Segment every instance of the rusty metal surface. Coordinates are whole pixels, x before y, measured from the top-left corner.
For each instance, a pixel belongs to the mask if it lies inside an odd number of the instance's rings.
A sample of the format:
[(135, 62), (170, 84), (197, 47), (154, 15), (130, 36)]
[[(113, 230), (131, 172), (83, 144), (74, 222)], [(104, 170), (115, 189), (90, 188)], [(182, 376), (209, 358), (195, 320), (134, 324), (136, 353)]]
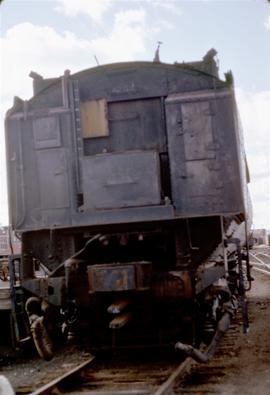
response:
[(156, 298), (169, 301), (178, 300), (183, 300), (187, 299), (192, 298), (192, 292), (193, 294), (192, 285), (192, 280), (191, 276), (189, 272), (184, 270), (182, 271), (173, 271), (163, 274), (153, 278), (152, 285), (153, 292)]
[(98, 100), (89, 101), (85, 102), (81, 102), (80, 106), (81, 116), (81, 120), (82, 132), (83, 138), (88, 138), (101, 137), (108, 136), (109, 132), (108, 126), (107, 103), (103, 98)]
[(136, 263), (118, 264), (108, 264), (88, 266), (87, 268), (88, 272), (89, 289), (89, 293), (100, 292), (125, 291), (136, 290), (144, 290), (149, 289), (150, 285), (151, 262), (134, 262)]
[(100, 292), (123, 291), (132, 290), (136, 289), (135, 274), (135, 270), (134, 266), (130, 265), (116, 265), (100, 265), (88, 266), (89, 292)]
[(27, 279), (23, 280), (21, 284), (25, 289), (29, 291), (33, 294), (38, 296), (55, 305), (60, 306), (63, 302), (65, 298), (65, 277), (53, 277), (49, 278), (47, 277), (45, 278), (39, 278)]
[(107, 153), (93, 156), (85, 156), (82, 161), (83, 177), (84, 203), (80, 210), (90, 210), (123, 208), (128, 207), (159, 205), (161, 201), (160, 190), (160, 182), (159, 175), (160, 171), (159, 158), (157, 153), (153, 151), (134, 151), (130, 152), (118, 153), (111, 154)]
[(128, 312), (121, 314), (111, 320), (109, 324), (109, 328), (112, 329), (117, 329), (121, 328), (127, 324), (132, 320), (132, 314), (131, 312)]
[[(230, 90), (220, 90), (218, 91), (202, 91), (176, 94), (168, 97), (165, 101), (167, 118), (168, 142), (171, 169), (172, 193), (177, 213), (188, 216), (195, 212), (200, 215), (238, 211), (244, 212), (243, 193), (239, 187), (241, 178), (240, 169), (234, 160), (238, 155), (238, 135), (234, 125), (235, 107)], [(237, 194), (231, 192), (234, 190), (240, 190)]]

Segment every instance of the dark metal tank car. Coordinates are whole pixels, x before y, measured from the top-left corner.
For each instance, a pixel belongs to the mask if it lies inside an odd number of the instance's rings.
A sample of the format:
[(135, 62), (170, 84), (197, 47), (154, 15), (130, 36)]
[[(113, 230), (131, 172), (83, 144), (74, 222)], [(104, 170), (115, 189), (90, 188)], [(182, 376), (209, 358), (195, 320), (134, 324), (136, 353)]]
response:
[(45, 79), (32, 71), (34, 95), (28, 102), (15, 97), (13, 106), (6, 115), (6, 136), (10, 219), (12, 226), (22, 237), (21, 283), (34, 339), (40, 354), (50, 357), (50, 342), (47, 335), (63, 331), (71, 338), (75, 333), (87, 334), (93, 347), (116, 347), (146, 345), (167, 345), (184, 340), (190, 342), (213, 333), (228, 304), (232, 307), (232, 295), (237, 292), (243, 295), (242, 252), (247, 230), (246, 165), (235, 103), (232, 74), (228, 72), (224, 81), (219, 78), (214, 56), (216, 52), (211, 49), (202, 61), (190, 63), (132, 62), (99, 66), (71, 75), (68, 70), (59, 78)]

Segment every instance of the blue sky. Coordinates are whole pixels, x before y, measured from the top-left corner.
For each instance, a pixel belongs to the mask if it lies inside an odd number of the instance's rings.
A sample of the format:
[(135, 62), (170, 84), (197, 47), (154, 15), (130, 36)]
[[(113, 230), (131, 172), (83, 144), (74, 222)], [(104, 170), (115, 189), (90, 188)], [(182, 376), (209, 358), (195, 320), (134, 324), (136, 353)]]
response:
[(200, 0), (196, 1), (166, 0), (39, 0), (32, 1), (19, 0), (4, 0), (0, 6), (1, 62), (0, 76), (1, 88), (0, 153), (0, 223), (7, 223), (3, 123), (3, 114), (11, 106), (14, 95), (27, 99), (32, 95), (32, 80), (27, 76), (32, 69), (45, 77), (62, 75), (65, 69), (70, 69), (72, 73), (95, 65), (94, 54), (98, 59), (100, 64), (130, 60), (152, 60), (158, 39), (163, 42), (160, 52), (161, 60), (165, 62), (200, 60), (211, 47), (217, 48), (220, 67), (220, 76), (231, 68), (235, 78), (236, 94), (244, 131), (245, 142), (252, 179), (250, 186), (254, 209), (254, 226), (270, 228), (270, 124), (269, 120), (270, 104), (270, 3), (266, 0)]

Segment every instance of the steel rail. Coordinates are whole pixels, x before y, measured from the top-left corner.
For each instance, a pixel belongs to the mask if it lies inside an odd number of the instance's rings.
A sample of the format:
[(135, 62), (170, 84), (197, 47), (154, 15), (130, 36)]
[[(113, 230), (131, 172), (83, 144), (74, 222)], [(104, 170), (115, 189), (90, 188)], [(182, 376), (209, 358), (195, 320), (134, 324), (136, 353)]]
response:
[(252, 269), (253, 270), (257, 271), (270, 276), (270, 268), (269, 266), (269, 270), (265, 270), (255, 266), (253, 266)]
[(251, 264), (252, 264), (254, 270), (256, 270), (264, 274), (269, 274), (270, 272), (270, 247), (266, 246), (263, 248), (259, 248), (255, 250), (250, 251)]
[(192, 358), (191, 357), (187, 357), (171, 374), (167, 380), (152, 394), (155, 395), (168, 395), (172, 393), (172, 389), (174, 385), (180, 377), (190, 366), (192, 362), (194, 362)]
[[(88, 395), (147, 395), (145, 394), (154, 395), (168, 395), (172, 393), (173, 387), (177, 381), (181, 376), (190, 366), (193, 361), (191, 357), (188, 357), (170, 373), (168, 378), (160, 385), (154, 389), (149, 390), (143, 389), (123, 389), (119, 390), (115, 389), (95, 389), (86, 391), (84, 390), (81, 394)], [(30, 395), (51, 395), (59, 392), (59, 386), (62, 384), (73, 375), (80, 373), (83, 370), (93, 361), (95, 357), (94, 356), (89, 359), (76, 367), (48, 383), (35, 391), (30, 393)], [(77, 391), (73, 392), (74, 391), (68, 392), (70, 395), (74, 395), (79, 393), (78, 389)]]
[(77, 374), (89, 365), (95, 358), (95, 356), (92, 356), (85, 361), (72, 369), (64, 374), (51, 381), (33, 392), (30, 393), (30, 395), (46, 395), (53, 394), (56, 389), (57, 386), (72, 376)]
[(255, 259), (257, 261), (251, 261), (254, 263), (258, 263), (262, 265), (267, 265), (265, 262), (256, 255), (255, 257), (255, 255), (251, 255), (251, 259)]
[(270, 263), (269, 265), (261, 263), (256, 262), (254, 261), (250, 261), (251, 263), (252, 269), (256, 267), (256, 268), (260, 268), (269, 269), (270, 271)]
[(262, 252), (259, 252), (258, 255), (262, 255), (266, 257), (270, 258), (270, 249), (268, 252), (268, 249), (266, 253), (266, 251)]
[[(154, 395), (168, 395), (172, 393), (173, 387), (181, 376), (190, 366), (193, 361), (191, 357), (187, 357), (181, 364), (177, 366), (169, 376), (166, 381), (159, 385), (157, 389), (152, 390), (140, 389), (132, 389), (130, 388), (126, 390), (124, 389), (119, 390), (113, 389), (105, 389), (98, 390), (100, 389), (84, 391), (81, 393), (84, 395), (147, 395), (145, 394)], [(78, 391), (69, 393), (71, 395), (78, 395)]]

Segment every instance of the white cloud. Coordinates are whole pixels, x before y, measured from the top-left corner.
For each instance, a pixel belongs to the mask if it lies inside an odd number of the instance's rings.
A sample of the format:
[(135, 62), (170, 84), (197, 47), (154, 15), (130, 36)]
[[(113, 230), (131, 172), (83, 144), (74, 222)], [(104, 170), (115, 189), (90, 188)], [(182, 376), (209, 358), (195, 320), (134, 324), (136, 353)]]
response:
[(250, 189), (253, 203), (254, 219), (254, 224), (256, 228), (262, 228), (266, 227), (270, 230), (270, 126), (269, 119), (270, 97), (270, 91), (252, 93), (237, 89), (236, 94), (238, 105), (243, 127), (247, 156), (251, 177)]
[(94, 54), (99, 59), (100, 63), (119, 61), (133, 60), (145, 54), (145, 43), (147, 39), (152, 37), (156, 32), (147, 28), (145, 11), (140, 8), (135, 10), (123, 11), (115, 14), (113, 26), (109, 35), (87, 40), (77, 37), (74, 33), (67, 31), (60, 33), (48, 26), (39, 26), (28, 23), (21, 23), (10, 28), (0, 40), (0, 52), (6, 56), (1, 56), (1, 69), (0, 73), (1, 89), (0, 116), (0, 183), (1, 187), (0, 202), (0, 223), (7, 223), (7, 203), (5, 183), (5, 162), (4, 133), (3, 129), (4, 121), (4, 114), (11, 105), (14, 95), (27, 99), (32, 96), (32, 81), (28, 76), (31, 70), (35, 71), (47, 78), (62, 75), (65, 69), (70, 69), (72, 73), (95, 65)]
[(245, 137), (247, 148), (250, 152), (250, 154), (256, 154), (258, 150), (263, 149), (270, 149), (270, 126), (269, 119), (270, 97), (270, 91), (257, 92), (257, 93), (246, 92), (240, 89), (236, 89), (236, 95), (239, 106), (240, 113), (242, 116), (242, 120), (243, 128), (245, 132)]
[(96, 39), (92, 41), (92, 48), (95, 53), (100, 53), (103, 58), (106, 57), (108, 61), (130, 60), (134, 60), (137, 55), (145, 52), (145, 42), (147, 37), (151, 37), (151, 35), (155, 34), (155, 30), (147, 29), (146, 20), (146, 14), (143, 8), (135, 10), (121, 11), (114, 16), (114, 27), (111, 33), (107, 36)]
[(65, 32), (59, 35), (53, 28), (46, 26), (36, 26), (30, 23), (23, 23), (13, 27), (7, 31), (5, 36), (1, 40), (1, 53), (5, 54), (2, 60), (2, 90), (5, 100), (10, 100), (14, 94), (21, 96), (25, 99), (29, 98), (32, 93), (32, 83), (28, 76), (30, 71), (33, 70), (46, 77), (55, 77), (63, 74), (64, 70), (68, 68), (75, 70), (84, 66), (90, 65), (92, 59), (91, 46), (89, 41), (80, 39), (70, 32)]
[(265, 19), (264, 25), (267, 30), (270, 30), (270, 14), (266, 20)]
[(177, 16), (181, 16), (183, 13), (181, 8), (179, 5), (180, 1), (178, 0), (147, 0), (147, 2), (151, 4), (151, 6), (162, 8), (165, 11), (167, 11)]
[(50, 26), (39, 26), (28, 23), (23, 23), (16, 25), (8, 30), (5, 35), (0, 41), (1, 47), (1, 53), (6, 55), (2, 58), (2, 94), (6, 97), (10, 97), (15, 94), (27, 98), (31, 93), (31, 83), (28, 77), (29, 72), (33, 70), (46, 77), (53, 77), (63, 74), (64, 70), (68, 68), (73, 72), (90, 67), (94, 65), (94, 54), (98, 57), (101, 63), (128, 60), (132, 60), (140, 54), (145, 53), (145, 40), (156, 32), (147, 28), (145, 11), (141, 9), (118, 12), (114, 17), (114, 23), (110, 34), (88, 40), (77, 37), (74, 33), (67, 31), (60, 34)]
[(55, 7), (55, 10), (67, 16), (71, 17), (75, 17), (79, 15), (84, 14), (90, 17), (96, 22), (100, 22), (104, 13), (110, 8), (112, 4), (112, 0), (56, 0), (59, 5)]
[(173, 30), (177, 27), (174, 24), (167, 20), (162, 18), (159, 18), (157, 21), (157, 25), (162, 29), (171, 30)]

